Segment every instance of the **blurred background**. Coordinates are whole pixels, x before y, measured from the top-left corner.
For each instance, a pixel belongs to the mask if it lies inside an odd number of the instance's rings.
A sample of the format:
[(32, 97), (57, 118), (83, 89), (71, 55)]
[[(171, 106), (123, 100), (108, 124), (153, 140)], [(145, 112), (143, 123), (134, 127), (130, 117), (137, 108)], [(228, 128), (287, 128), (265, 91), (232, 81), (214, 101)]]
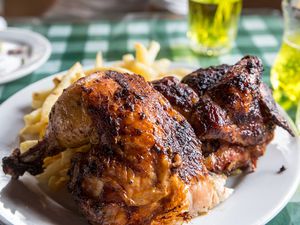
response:
[[(59, 20), (64, 19), (76, 18), (77, 19), (85, 19), (102, 18), (112, 14), (121, 14), (125, 12), (146, 12), (169, 11), (181, 14), (185, 14), (186, 8), (182, 6), (185, 1), (179, 0), (174, 1), (170, 0), (91, 0), (14, 0), (0, 0), (0, 13), (7, 18), (30, 17), (40, 17)], [(244, 0), (243, 5), (244, 13), (250, 10), (259, 9), (260, 11), (269, 10), (280, 10), (281, 6), (281, 0)]]

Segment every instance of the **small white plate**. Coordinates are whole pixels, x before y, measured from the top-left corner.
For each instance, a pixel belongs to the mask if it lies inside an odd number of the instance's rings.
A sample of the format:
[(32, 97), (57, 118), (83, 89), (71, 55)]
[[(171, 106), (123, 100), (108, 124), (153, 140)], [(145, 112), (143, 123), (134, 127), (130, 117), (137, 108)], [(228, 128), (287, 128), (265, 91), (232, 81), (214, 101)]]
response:
[[(227, 186), (234, 188), (235, 190), (232, 196), (209, 213), (192, 220), (188, 225), (261, 225), (266, 223), (274, 217), (288, 202), (297, 188), (300, 177), (300, 143), (298, 138), (294, 138), (281, 128), (277, 128), (274, 139), (269, 145), (267, 149), (266, 155), (260, 158), (256, 172), (249, 174), (229, 178)], [(30, 225), (51, 225), (55, 224), (60, 225), (68, 224), (77, 225), (87, 225), (86, 221), (77, 211), (68, 193), (54, 193), (39, 185), (33, 176), (26, 174), (17, 181), (11, 180), (9, 176), (5, 176), (0, 168), (0, 218), (5, 224)], [(30, 111), (31, 97), (33, 91), (48, 89), (52, 86), (52, 81), (53, 75), (28, 86), (11, 97), (0, 106), (0, 158), (9, 155), (12, 149), (18, 145), (18, 133), (23, 124), (23, 116)], [(288, 169), (280, 174), (277, 173), (282, 165)]]
[(18, 66), (11, 71), (0, 74), (0, 84), (15, 80), (19, 78), (23, 77), (29, 74), (38, 68), (47, 61), (51, 53), (51, 46), (48, 40), (40, 34), (27, 30), (15, 28), (9, 28), (0, 32), (0, 42), (6, 42), (19, 44), (23, 45), (27, 47), (29, 52), (28, 56), (22, 65)]

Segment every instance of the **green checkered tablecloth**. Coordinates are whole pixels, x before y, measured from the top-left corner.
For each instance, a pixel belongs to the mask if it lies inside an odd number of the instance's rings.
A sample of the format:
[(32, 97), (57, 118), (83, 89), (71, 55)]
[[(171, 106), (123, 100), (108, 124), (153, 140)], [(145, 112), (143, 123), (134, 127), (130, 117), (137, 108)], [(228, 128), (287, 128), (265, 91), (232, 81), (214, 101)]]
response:
[[(142, 18), (126, 17), (120, 20), (101, 21), (77, 24), (63, 23), (43, 23), (35, 25), (32, 23), (12, 23), (9, 25), (32, 30), (41, 33), (49, 39), (52, 45), (52, 54), (47, 63), (30, 75), (10, 83), (4, 85), (0, 85), (0, 103), (19, 90), (31, 83), (50, 75), (68, 69), (75, 61), (80, 61), (85, 65), (89, 65), (94, 63), (94, 58), (97, 51), (101, 50), (106, 61), (118, 60), (124, 53), (133, 52), (133, 46), (136, 41), (147, 43), (151, 40), (155, 40), (160, 42), (162, 48), (159, 57), (166, 57), (175, 61), (186, 62), (191, 65), (198, 65), (205, 66), (223, 63), (233, 63), (246, 54), (251, 54), (259, 56), (262, 60), (265, 66), (264, 81), (269, 84), (269, 78), (270, 68), (275, 58), (281, 42), (282, 34), (282, 18), (276, 15), (256, 16), (242, 16), (239, 27), (238, 36), (233, 49), (229, 54), (218, 57), (207, 58), (198, 56), (189, 50), (186, 35), (187, 25), (185, 19), (164, 19), (154, 16), (147, 18)], [(293, 225), (300, 224), (300, 203), (291, 202), (267, 225)]]
[(48, 38), (52, 45), (52, 55), (46, 64), (30, 75), (18, 80), (5, 85), (0, 86), (0, 103), (17, 91), (29, 84), (54, 73), (67, 69), (76, 61), (80, 61), (85, 65), (92, 64), (97, 51), (102, 50), (104, 57), (107, 61), (120, 59), (123, 54), (129, 52), (133, 52), (133, 46), (136, 41), (147, 43), (151, 40), (155, 40), (159, 41), (162, 47), (159, 57), (167, 57), (177, 61), (184, 61), (192, 65), (198, 65), (205, 66), (222, 63), (233, 63), (246, 54), (253, 54), (261, 57), (265, 66), (265, 72), (264, 81), (269, 82), (268, 74), (281, 42), (282, 28), (281, 16), (243, 16), (240, 23), (238, 36), (234, 47), (230, 54), (211, 58), (200, 57), (192, 52), (188, 47), (188, 41), (186, 36), (187, 25), (185, 19), (161, 19), (157, 18), (139, 19), (133, 19), (129, 17), (121, 20), (109, 21), (101, 21), (81, 24), (59, 23), (32, 25), (32, 23), (12, 23), (9, 25), (33, 30), (42, 34)]

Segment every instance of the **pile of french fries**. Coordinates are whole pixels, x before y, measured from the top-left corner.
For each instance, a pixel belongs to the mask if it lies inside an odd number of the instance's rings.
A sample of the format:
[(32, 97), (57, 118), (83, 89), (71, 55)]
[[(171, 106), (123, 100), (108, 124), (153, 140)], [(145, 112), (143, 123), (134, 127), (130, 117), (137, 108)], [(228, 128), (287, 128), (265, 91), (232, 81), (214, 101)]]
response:
[[(131, 54), (127, 54), (123, 56), (121, 61), (115, 63), (110, 66), (104, 66), (102, 54), (98, 53), (96, 57), (95, 68), (84, 70), (80, 63), (75, 63), (63, 76), (56, 76), (53, 80), (54, 87), (49, 90), (34, 92), (32, 96), (32, 112), (24, 116), (25, 127), (20, 131), (20, 152), (25, 152), (33, 146), (44, 137), (49, 120), (49, 114), (52, 107), (64, 90), (77, 80), (98, 71), (112, 70), (124, 73), (134, 73), (142, 75), (148, 81), (158, 79), (164, 76), (169, 75), (180, 77), (187, 74), (192, 71), (184, 68), (171, 69), (169, 60), (165, 58), (156, 61), (160, 48), (159, 42), (151, 42), (148, 48), (140, 43), (136, 43), (135, 48), (135, 57)], [(89, 144), (75, 149), (67, 149), (55, 156), (46, 158), (44, 161), (44, 172), (37, 176), (40, 182), (47, 183), (50, 188), (54, 190), (57, 190), (64, 186), (68, 180), (67, 172), (70, 166), (72, 156), (77, 152), (84, 152), (89, 150)]]

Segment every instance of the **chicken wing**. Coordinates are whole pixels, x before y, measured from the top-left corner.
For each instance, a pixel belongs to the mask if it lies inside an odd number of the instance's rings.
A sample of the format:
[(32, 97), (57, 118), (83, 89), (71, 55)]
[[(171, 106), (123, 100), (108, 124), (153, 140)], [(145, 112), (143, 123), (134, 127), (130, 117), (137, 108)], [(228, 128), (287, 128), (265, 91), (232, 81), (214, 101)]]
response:
[(157, 81), (152, 82), (154, 88), (162, 93), (180, 113), (184, 115), (193, 127), (198, 137), (203, 143), (202, 151), (207, 158), (205, 161), (209, 169), (215, 172), (223, 173), (221, 172), (229, 173), (238, 168), (246, 168), (255, 169), (258, 157), (264, 154), (266, 146), (272, 139), (274, 133), (275, 125), (281, 126), (292, 134), (291, 130), (285, 119), (281, 115), (278, 110), (268, 87), (262, 83), (261, 79), (263, 68), (260, 60), (256, 57), (250, 56), (246, 56), (233, 66), (224, 65), (197, 70), (183, 78), (182, 82), (173, 77), (167, 77)]

